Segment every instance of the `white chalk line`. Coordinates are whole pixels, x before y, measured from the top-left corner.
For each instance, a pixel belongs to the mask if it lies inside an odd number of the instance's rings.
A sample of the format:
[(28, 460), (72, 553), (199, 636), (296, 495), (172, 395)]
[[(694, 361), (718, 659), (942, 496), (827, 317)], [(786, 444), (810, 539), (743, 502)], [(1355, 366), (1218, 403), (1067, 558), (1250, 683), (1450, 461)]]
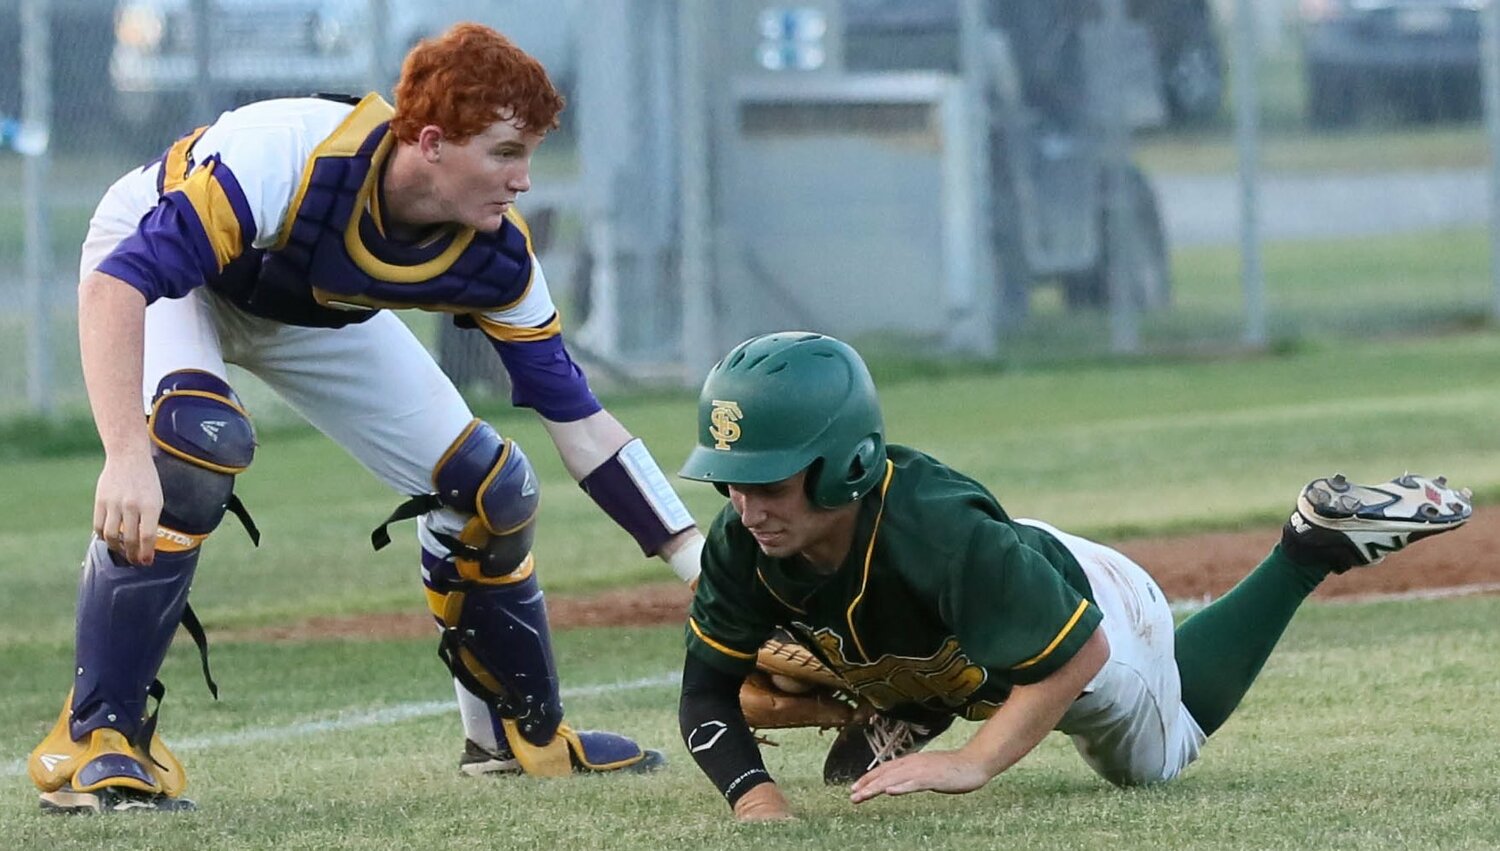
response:
[[(299, 722), (287, 725), (246, 729), (228, 733), (196, 737), (173, 741), (170, 745), (174, 751), (189, 751), (267, 742), (277, 742), (317, 735), (393, 724), (408, 720), (457, 711), (456, 700), (426, 701), (400, 704), (364, 712), (346, 710), (331, 718)], [(561, 689), (563, 698), (579, 698), (674, 685), (680, 682), (680, 672), (674, 671), (640, 679)], [(17, 760), (0, 769), (0, 776), (11, 777), (24, 775), (26, 771), (26, 760)]]

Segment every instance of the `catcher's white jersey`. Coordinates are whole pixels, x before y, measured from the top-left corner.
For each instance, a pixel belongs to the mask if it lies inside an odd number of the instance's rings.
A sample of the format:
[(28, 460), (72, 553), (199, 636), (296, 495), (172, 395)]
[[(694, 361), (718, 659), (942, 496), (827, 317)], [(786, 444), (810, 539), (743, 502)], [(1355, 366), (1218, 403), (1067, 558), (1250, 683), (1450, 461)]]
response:
[[(388, 310), (341, 328), (303, 327), (249, 314), (209, 287), (197, 286), (181, 297), (157, 297), (146, 310), (143, 404), (147, 407), (160, 378), (173, 370), (200, 369), (227, 379), (225, 363), (237, 364), (263, 380), (317, 428), (332, 437), (390, 487), (407, 494), (431, 490), (431, 472), (449, 444), (472, 420), (470, 409), (435, 362), (400, 319)], [(224, 114), (193, 142), (193, 158), (200, 164), (215, 158), (232, 172), (254, 225), (241, 227), (246, 247), (263, 248), (277, 244), (312, 153), (354, 109), (350, 104), (311, 98), (265, 101)], [(164, 202), (159, 168), (148, 167), (127, 173), (105, 193), (92, 219), (82, 252), (81, 274), (86, 276), (143, 227), (146, 216)], [(481, 314), (478, 319), (502, 328), (559, 327), (544, 276), (533, 256), (531, 277), (523, 296), (502, 310)]]

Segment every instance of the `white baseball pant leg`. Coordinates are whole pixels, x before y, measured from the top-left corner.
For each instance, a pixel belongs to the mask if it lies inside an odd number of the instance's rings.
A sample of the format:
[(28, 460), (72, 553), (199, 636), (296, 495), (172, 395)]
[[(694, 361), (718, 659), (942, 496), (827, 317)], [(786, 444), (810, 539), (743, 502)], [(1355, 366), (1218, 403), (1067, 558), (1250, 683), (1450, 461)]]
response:
[(1056, 727), (1071, 737), (1078, 752), (1095, 772), (1111, 783), (1122, 786), (1152, 784), (1172, 779), (1197, 757), (1206, 736), (1182, 704), (1179, 674), (1175, 659), (1175, 624), (1165, 595), (1145, 570), (1118, 551), (1033, 520), (1018, 518), (1017, 522), (1043, 529), (1060, 541), (1077, 559), (1090, 583), (1096, 603), (1103, 613), (1102, 627), (1110, 644), (1110, 658)]

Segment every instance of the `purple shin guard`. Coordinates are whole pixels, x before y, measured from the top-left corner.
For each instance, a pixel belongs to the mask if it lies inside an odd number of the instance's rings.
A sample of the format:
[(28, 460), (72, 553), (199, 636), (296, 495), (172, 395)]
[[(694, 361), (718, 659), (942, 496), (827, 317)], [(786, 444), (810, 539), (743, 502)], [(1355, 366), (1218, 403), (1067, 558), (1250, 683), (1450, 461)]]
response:
[(70, 733), (75, 742), (96, 728), (109, 727), (134, 740), (145, 720), (148, 695), (181, 619), (200, 552), (196, 549), (180, 553), (158, 552), (152, 566), (132, 566), (110, 553), (103, 542), (95, 538), (88, 549), (80, 585), (77, 614), (74, 694)]
[[(444, 623), (438, 653), (458, 681), (467, 689), (485, 701), (502, 717), (515, 719), (520, 735), (539, 746), (551, 742), (564, 716), (543, 593), (534, 573), (507, 584), (479, 584), (458, 579), (452, 564), (423, 550), (423, 561), (429, 587), (441, 593), (462, 592), (463, 600), (456, 623)], [(462, 661), (467, 654), (500, 689), (490, 688)]]

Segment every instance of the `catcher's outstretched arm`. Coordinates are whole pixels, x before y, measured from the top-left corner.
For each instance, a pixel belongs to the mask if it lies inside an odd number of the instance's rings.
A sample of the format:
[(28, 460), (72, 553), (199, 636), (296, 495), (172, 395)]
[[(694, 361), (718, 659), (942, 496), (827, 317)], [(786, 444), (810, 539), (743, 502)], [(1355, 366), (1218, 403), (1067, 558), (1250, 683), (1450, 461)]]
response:
[(765, 767), (754, 738), (741, 710), (738, 693), (744, 678), (716, 669), (688, 652), (684, 665), (679, 713), (680, 730), (686, 747), (701, 769), (722, 793), (731, 808), (752, 788), (774, 781)]

